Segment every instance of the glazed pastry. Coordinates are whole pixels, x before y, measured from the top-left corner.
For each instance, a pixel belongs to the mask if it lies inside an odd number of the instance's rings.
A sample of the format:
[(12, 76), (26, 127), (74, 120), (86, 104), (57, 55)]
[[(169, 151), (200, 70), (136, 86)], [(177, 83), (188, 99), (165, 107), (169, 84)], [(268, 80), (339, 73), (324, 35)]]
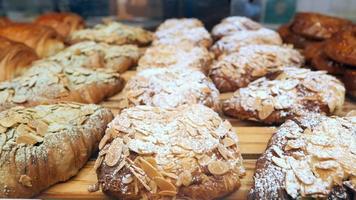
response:
[(351, 21), (335, 17), (324, 15), (317, 13), (313, 13), (301, 12), (296, 14), (293, 21), (291, 25), (291, 29), (296, 33), (312, 39), (318, 39), (318, 40), (330, 38), (334, 34), (343, 28), (350, 25)]
[(80, 16), (74, 13), (65, 12), (59, 13), (51, 12), (39, 16), (39, 17), (33, 22), (37, 24), (51, 27), (57, 31), (61, 36), (66, 37), (73, 32), (77, 30), (83, 29), (85, 27), (85, 23), (84, 19)]
[(0, 37), (0, 82), (2, 81), (11, 79), (19, 75), (25, 71), (33, 61), (38, 59), (38, 57), (35, 51), (31, 48), (21, 43), (15, 42), (7, 39), (3, 37)]
[(75, 104), (57, 104), (55, 105), (41, 105), (36, 107), (28, 108), (18, 107), (7, 110), (0, 113), (0, 136), (1, 140), (0, 151), (0, 197), (5, 198), (29, 198), (38, 194), (43, 190), (56, 183), (66, 181), (72, 176), (76, 175), (90, 157), (92, 153), (96, 151), (100, 140), (104, 134), (107, 124), (111, 121), (113, 117), (110, 111), (93, 104), (89, 105)]
[(286, 66), (301, 66), (304, 62), (303, 56), (297, 51), (288, 46), (262, 45), (250, 45), (240, 48), (239, 51), (226, 56), (215, 62), (211, 67), (210, 76), (220, 92), (233, 92), (239, 88), (247, 86), (250, 82), (259, 78), (269, 73), (280, 69)]
[(281, 200), (298, 199), (309, 199), (350, 200), (354, 197), (356, 190), (356, 155), (356, 117), (328, 117), (316, 114), (311, 114), (291, 120), (283, 124), (272, 137), (265, 152), (257, 161), (253, 185), (248, 197), (249, 200), (281, 199)]
[(344, 102), (345, 94), (345, 89), (343, 84), (337, 79), (331, 75), (327, 75), (325, 71), (312, 71), (305, 69), (290, 67), (286, 67), (283, 71), (274, 73), (268, 77), (261, 78), (251, 83), (246, 88), (241, 88), (234, 93), (233, 97), (227, 100), (223, 104), (223, 110), (225, 114), (233, 117), (261, 122), (268, 124), (278, 124), (282, 123), (288, 119), (310, 112), (321, 113), (329, 115), (341, 110)]
[(140, 56), (140, 52), (138, 47), (134, 45), (110, 45), (103, 43), (98, 43), (90, 41), (82, 42), (73, 45), (51, 57), (46, 60), (55, 61), (65, 66), (74, 67), (83, 67), (95, 69), (96, 68), (108, 68), (120, 73), (124, 72), (131, 67), (136, 64)]
[(130, 107), (140, 105), (147, 105), (165, 108), (173, 108), (187, 104), (203, 104), (217, 111), (220, 111), (219, 96), (219, 92), (209, 78), (208, 78), (201, 72), (196, 70), (177, 68), (156, 68), (152, 69), (148, 69), (141, 71), (129, 80), (122, 93), (124, 97), (121, 103), (120, 108)]
[(211, 51), (214, 52), (215, 56), (218, 57), (222, 55), (223, 54), (229, 54), (238, 51), (241, 47), (249, 45), (260, 44), (282, 45), (282, 40), (277, 32), (274, 31), (269, 29), (263, 28), (260, 29), (256, 31), (245, 31), (237, 32), (231, 35), (223, 37), (223, 38), (218, 41), (212, 46)]
[(310, 44), (312, 44), (320, 41), (314, 40), (309, 39), (297, 34), (290, 30), (290, 25), (288, 24), (284, 25), (281, 25), (277, 30), (284, 43), (291, 44), (296, 48), (303, 49)]
[(356, 70), (354, 69), (346, 69), (344, 74), (343, 77), (343, 81), (345, 85), (346, 89), (348, 95), (356, 100)]
[(232, 16), (224, 19), (212, 29), (211, 33), (214, 39), (219, 39), (225, 36), (230, 35), (236, 32), (245, 31), (254, 31), (258, 30), (262, 28), (261, 24), (258, 23), (246, 17), (238, 16)]
[(12, 23), (14, 23), (6, 17), (0, 17), (0, 27), (8, 25)]
[(108, 70), (100, 69), (94, 70), (78, 67), (71, 68), (62, 66), (55, 62), (45, 61), (43, 62), (38, 62), (25, 73), (21, 76), (10, 81), (0, 83), (0, 111), (19, 105), (27, 107), (42, 104), (49, 104), (66, 101), (85, 103), (98, 103), (106, 97), (112, 96), (121, 90), (123, 86), (123, 80), (118, 74)]
[(333, 37), (326, 41), (325, 44), (325, 51), (326, 55), (332, 59), (341, 63), (347, 64), (352, 66), (356, 66), (356, 26), (351, 29), (346, 30), (338, 33)]
[(99, 144), (100, 152), (94, 167), (97, 173), (99, 184), (103, 192), (118, 199), (192, 199), (207, 200), (218, 199), (240, 188), (240, 179), (245, 173), (242, 163), (242, 159), (238, 145), (238, 139), (236, 133), (232, 131), (232, 125), (226, 120), (222, 120), (216, 112), (204, 106), (197, 105), (184, 106), (174, 109), (168, 109), (146, 106), (139, 106), (123, 110), (109, 125), (105, 135)]
[(77, 43), (81, 41), (90, 41), (101, 42), (109, 44), (121, 45), (126, 44), (135, 44), (140, 46), (144, 46), (149, 44), (152, 40), (152, 33), (141, 28), (126, 25), (116, 22), (109, 22), (105, 24), (99, 24), (94, 27), (76, 31), (69, 35), (69, 42), (73, 44), (73, 43)]
[(186, 29), (195, 28), (204, 27), (203, 23), (198, 19), (194, 18), (172, 18), (166, 20), (158, 26), (157, 30), (155, 31), (160, 31), (170, 29), (179, 29), (181, 28)]
[(193, 44), (186, 43), (178, 46), (174, 45), (161, 45), (153, 46), (147, 49), (142, 57), (140, 58), (137, 70), (140, 71), (144, 69), (151, 68), (187, 68), (200, 70), (206, 74), (209, 72), (210, 66), (213, 60), (213, 55), (205, 48), (192, 45)]
[(49, 27), (33, 24), (17, 23), (0, 28), (0, 36), (5, 37), (9, 39), (14, 41), (21, 42), (32, 48), (36, 51), (37, 55), (41, 57), (47, 57), (53, 55), (61, 50), (65, 47), (63, 42), (63, 38), (53, 29)]

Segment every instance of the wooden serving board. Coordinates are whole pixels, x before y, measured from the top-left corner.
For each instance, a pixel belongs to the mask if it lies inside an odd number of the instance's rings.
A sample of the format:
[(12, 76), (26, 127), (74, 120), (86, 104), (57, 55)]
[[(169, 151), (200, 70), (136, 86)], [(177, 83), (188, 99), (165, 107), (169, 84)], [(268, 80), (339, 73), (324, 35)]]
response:
[[(269, 139), (276, 129), (276, 127), (270, 126), (266, 126), (260, 123), (244, 121), (223, 117), (229, 120), (233, 126), (234, 131), (236, 132), (239, 138), (239, 144), (244, 160), (244, 166), (246, 170), (246, 176), (243, 177), (241, 181), (241, 186), (239, 190), (224, 198), (227, 200), (241, 200), (245, 199), (252, 185), (253, 176), (255, 168), (256, 159), (262, 154), (265, 149)], [(92, 158), (81, 170), (78, 174), (66, 182), (57, 184), (44, 191), (38, 198), (53, 199), (111, 199), (99, 191), (90, 194), (87, 189), (89, 185), (96, 183), (97, 179), (93, 167), (96, 158)], [(120, 109), (118, 105), (120, 101), (120, 94), (114, 96), (100, 104), (110, 109), (116, 115)], [(356, 109), (356, 102), (346, 99), (343, 110), (339, 115), (343, 116), (350, 111)], [(134, 75), (136, 71), (129, 71), (123, 74), (123, 76), (126, 80)], [(220, 95), (221, 100), (229, 98), (233, 93), (225, 93)]]

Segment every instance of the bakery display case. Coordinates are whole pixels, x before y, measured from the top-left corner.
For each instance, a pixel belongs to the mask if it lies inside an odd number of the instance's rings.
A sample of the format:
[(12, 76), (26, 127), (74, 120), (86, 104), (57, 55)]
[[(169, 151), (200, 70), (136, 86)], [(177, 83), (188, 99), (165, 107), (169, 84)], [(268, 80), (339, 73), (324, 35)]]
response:
[(105, 1), (81, 0), (36, 1), (0, 0), (0, 198), (79, 199), (141, 199), (146, 200), (173, 199), (211, 200), (215, 199), (238, 200), (293, 199), (356, 199), (356, 42), (354, 1), (337, 2), (329, 0), (219, 0), (109, 0)]

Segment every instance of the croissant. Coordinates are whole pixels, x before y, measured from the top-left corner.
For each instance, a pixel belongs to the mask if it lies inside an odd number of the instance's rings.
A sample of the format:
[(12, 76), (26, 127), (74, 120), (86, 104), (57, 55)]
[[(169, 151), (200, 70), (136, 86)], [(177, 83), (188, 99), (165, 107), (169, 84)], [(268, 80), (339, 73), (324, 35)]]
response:
[(20, 23), (16, 23), (0, 28), (0, 35), (14, 41), (25, 43), (29, 47), (33, 48), (40, 57), (47, 57), (53, 55), (64, 48), (64, 41), (62, 37), (52, 28), (45, 26), (38, 25), (34, 24)]
[(66, 37), (73, 32), (77, 30), (84, 29), (85, 25), (84, 19), (80, 16), (74, 13), (65, 12), (61, 13), (60, 13), (50, 12), (52, 13), (47, 13), (40, 16), (33, 23), (37, 24), (51, 27), (57, 31), (61, 36)]
[(12, 23), (14, 23), (6, 17), (0, 17), (0, 27), (8, 25)]
[(31, 48), (21, 43), (12, 41), (3, 37), (0, 37), (0, 81), (2, 81), (10, 79), (22, 73), (34, 60), (38, 59), (38, 57), (35, 51)]

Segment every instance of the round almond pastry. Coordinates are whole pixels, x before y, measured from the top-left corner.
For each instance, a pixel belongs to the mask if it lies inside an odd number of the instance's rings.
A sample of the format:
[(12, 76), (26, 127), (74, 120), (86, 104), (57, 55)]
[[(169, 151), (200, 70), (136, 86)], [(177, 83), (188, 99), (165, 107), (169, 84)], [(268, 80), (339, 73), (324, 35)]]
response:
[(221, 58), (213, 64), (209, 73), (211, 78), (220, 92), (233, 92), (239, 88), (247, 86), (252, 81), (264, 76), (268, 73), (281, 69), (286, 66), (294, 66), (298, 67), (304, 64), (304, 58), (297, 50), (293, 49), (289, 46), (263, 45), (249, 45), (239, 49), (239, 51)]
[(296, 14), (292, 23), (291, 27), (292, 31), (296, 33), (312, 39), (318, 39), (320, 40), (330, 38), (333, 34), (337, 32), (343, 28), (351, 24), (351, 21), (335, 17), (314, 13), (301, 12)]
[(350, 200), (355, 197), (356, 191), (356, 116), (342, 117), (328, 117), (317, 114), (310, 114), (290, 120), (289, 120), (282, 125), (272, 137), (268, 144), (267, 149), (257, 161), (253, 184), (248, 196), (248, 200), (283, 199), (317, 199)]
[(347, 94), (356, 100), (356, 69), (346, 69), (343, 77), (343, 81), (347, 90)]
[(108, 124), (113, 118), (110, 111), (93, 104), (88, 105), (71, 103), (67, 104), (44, 105), (30, 108), (17, 107), (7, 110), (0, 113), (0, 198), (29, 198), (38, 194), (43, 190), (56, 183), (65, 181), (78, 173), (79, 169), (83, 167), (93, 152), (95, 152)]
[[(326, 45), (321, 44), (319, 49), (317, 50), (315, 50), (315, 54), (313, 56), (311, 60), (311, 63), (314, 68), (318, 70), (323, 70), (328, 72), (329, 74), (340, 75), (344, 74), (346, 67), (345, 69), (345, 65), (334, 60), (333, 60), (326, 55), (324, 51), (324, 46)], [(312, 53), (309, 51), (313, 51), (310, 48), (314, 48), (309, 46), (311, 46), (310, 44), (307, 48), (309, 48), (308, 50), (306, 49), (305, 52), (307, 52)]]
[(277, 32), (274, 31), (269, 29), (263, 28), (262, 28), (255, 31), (243, 31), (237, 32), (231, 35), (226, 36), (222, 38), (218, 41), (211, 47), (211, 51), (215, 54), (216, 58), (224, 54), (230, 54), (230, 53), (238, 51), (241, 47), (249, 45), (259, 44), (282, 45), (282, 40)]
[(225, 36), (241, 31), (255, 31), (262, 28), (261, 24), (258, 23), (246, 17), (238, 16), (233, 16), (223, 19), (218, 25), (214, 26), (211, 32), (214, 39), (219, 39)]
[(159, 26), (156, 31), (160, 31), (170, 29), (188, 29), (193, 28), (204, 27), (203, 23), (198, 19), (194, 18), (173, 18), (165, 20), (163, 23), (162, 22)]
[(259, 79), (251, 83), (246, 88), (241, 88), (234, 93), (233, 97), (227, 100), (223, 104), (223, 110), (225, 114), (236, 118), (256, 121), (268, 124), (278, 124), (282, 123), (288, 119), (311, 112), (321, 113), (329, 115), (341, 110), (344, 102), (345, 94), (345, 89), (343, 85), (339, 80), (323, 71), (313, 71), (306, 69), (290, 67), (286, 67), (281, 71)]
[(109, 125), (105, 135), (99, 145), (100, 152), (94, 167), (97, 173), (99, 185), (103, 192), (118, 199), (149, 199), (154, 200), (171, 198), (209, 200), (222, 197), (240, 188), (240, 179), (245, 173), (242, 163), (242, 159), (238, 145), (238, 139), (236, 133), (232, 131), (232, 127), (230, 123), (221, 119), (217, 113), (205, 106), (196, 104), (172, 109), (166, 109), (148, 106), (139, 106), (123, 110)]
[(326, 55), (335, 60), (341, 63), (347, 64), (356, 68), (356, 26), (351, 29), (350, 29), (340, 32), (330, 39), (325, 42), (325, 51)]
[(280, 35), (284, 43), (291, 44), (296, 48), (301, 49), (303, 49), (308, 45), (319, 41), (311, 40), (309, 39), (297, 34), (290, 30), (290, 25), (288, 24), (284, 25), (281, 25), (277, 30), (277, 31)]
[(173, 108), (188, 104), (202, 104), (211, 108), (216, 111), (220, 111), (219, 92), (209, 78), (205, 76), (202, 72), (185, 68), (154, 68), (152, 69), (148, 69), (141, 71), (128, 81), (122, 92), (122, 100), (119, 106), (121, 108), (125, 108), (140, 105), (147, 105), (165, 108)]
[(145, 69), (152, 68), (183, 68), (196, 69), (203, 72), (204, 74), (208, 74), (211, 64), (213, 60), (213, 56), (206, 48), (193, 45), (189, 43), (183, 43), (178, 46), (176, 45), (159, 45), (150, 47), (146, 50), (144, 54), (140, 59), (138, 64), (137, 71), (141, 71)]

